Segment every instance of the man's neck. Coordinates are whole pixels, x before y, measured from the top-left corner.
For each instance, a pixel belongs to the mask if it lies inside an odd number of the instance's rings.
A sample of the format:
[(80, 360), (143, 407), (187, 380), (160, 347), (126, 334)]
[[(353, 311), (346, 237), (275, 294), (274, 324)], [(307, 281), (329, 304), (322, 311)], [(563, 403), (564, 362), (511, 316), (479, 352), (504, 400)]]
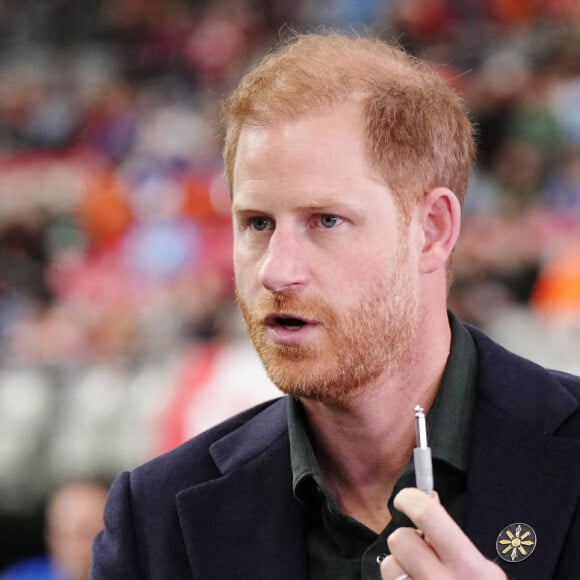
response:
[(387, 503), (396, 482), (411, 455), (415, 440), (414, 427), (414, 408), (418, 403), (428, 412), (436, 395), (445, 366), (449, 350), (450, 336), (437, 356), (424, 357), (424, 353), (420, 360), (412, 360), (402, 369), (388, 377), (382, 377), (358, 396), (340, 409), (328, 407), (322, 403), (308, 400), (303, 401), (313, 447), (328, 487), (342, 510), (376, 531), (383, 530), (390, 518)]

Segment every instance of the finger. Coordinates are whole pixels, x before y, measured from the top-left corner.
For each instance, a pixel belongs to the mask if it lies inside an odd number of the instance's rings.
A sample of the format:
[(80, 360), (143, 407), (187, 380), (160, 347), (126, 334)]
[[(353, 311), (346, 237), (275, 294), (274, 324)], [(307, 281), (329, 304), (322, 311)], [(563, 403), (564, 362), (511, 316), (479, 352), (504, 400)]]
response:
[(412, 528), (407, 528), (403, 527), (398, 529), (389, 536), (387, 541), (390, 552), (400, 566), (413, 578), (428, 578), (431, 580), (439, 578), (448, 578), (442, 563), (436, 554), (418, 531)]
[(437, 498), (434, 498), (415, 488), (405, 488), (395, 497), (394, 504), (396, 508), (406, 514), (425, 535), (425, 539), (443, 563), (450, 563), (455, 568), (460, 568), (464, 562), (472, 562), (475, 553), (483, 559), (473, 544), (440, 504)]
[(380, 568), (381, 576), (382, 580), (394, 580), (398, 578), (404, 577), (405, 574), (407, 574), (406, 570), (402, 567), (393, 555), (388, 555), (381, 563)]

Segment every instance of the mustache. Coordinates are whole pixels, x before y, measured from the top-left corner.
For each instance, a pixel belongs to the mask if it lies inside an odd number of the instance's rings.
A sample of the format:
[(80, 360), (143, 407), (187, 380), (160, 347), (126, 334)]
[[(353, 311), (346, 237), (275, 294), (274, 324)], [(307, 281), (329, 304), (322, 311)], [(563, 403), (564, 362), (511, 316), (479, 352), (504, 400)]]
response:
[(323, 301), (319, 299), (306, 299), (291, 293), (279, 292), (270, 292), (258, 298), (252, 308), (248, 310), (248, 306), (242, 299), (236, 289), (236, 302), (247, 311), (251, 311), (252, 319), (257, 320), (263, 319), (268, 315), (274, 313), (287, 314), (291, 314), (299, 318), (315, 320), (324, 324), (333, 324), (337, 319), (337, 317), (332, 309)]

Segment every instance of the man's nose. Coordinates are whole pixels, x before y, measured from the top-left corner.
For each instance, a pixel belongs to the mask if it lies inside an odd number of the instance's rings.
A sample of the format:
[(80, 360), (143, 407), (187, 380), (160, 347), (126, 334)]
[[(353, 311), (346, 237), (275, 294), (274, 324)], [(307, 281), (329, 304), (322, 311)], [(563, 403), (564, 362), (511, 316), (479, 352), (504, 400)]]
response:
[(264, 287), (274, 292), (289, 291), (297, 291), (306, 285), (308, 278), (308, 266), (306, 260), (305, 241), (300, 238), (300, 234), (294, 230), (281, 228), (275, 230), (271, 236), (259, 270), (260, 281)]

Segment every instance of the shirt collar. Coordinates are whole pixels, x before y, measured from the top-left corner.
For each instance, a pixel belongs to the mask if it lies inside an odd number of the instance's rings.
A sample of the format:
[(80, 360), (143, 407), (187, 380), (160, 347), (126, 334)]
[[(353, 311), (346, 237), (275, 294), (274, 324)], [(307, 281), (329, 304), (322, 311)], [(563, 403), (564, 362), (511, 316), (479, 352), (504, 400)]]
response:
[(466, 471), (467, 466), (470, 429), (475, 401), (477, 366), (477, 355), (475, 345), (471, 336), (465, 327), (451, 311), (449, 317), (452, 335), (450, 352), (438, 392), (428, 413), (427, 420), (428, 439), (433, 458), (445, 461), (461, 471)]

